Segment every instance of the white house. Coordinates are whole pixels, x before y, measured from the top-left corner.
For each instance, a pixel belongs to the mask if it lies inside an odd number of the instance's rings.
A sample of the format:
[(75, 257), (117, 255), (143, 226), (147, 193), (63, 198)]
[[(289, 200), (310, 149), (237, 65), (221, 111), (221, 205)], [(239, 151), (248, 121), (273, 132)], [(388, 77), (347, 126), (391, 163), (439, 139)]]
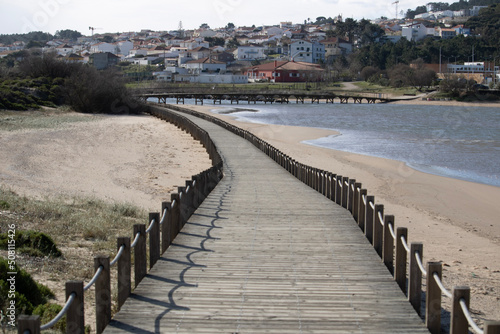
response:
[(130, 52), (134, 47), (133, 43), (131, 41), (127, 40), (123, 41), (121, 41), (114, 43), (115, 47), (115, 54), (117, 54), (128, 55)]
[(182, 65), (182, 67), (186, 68), (192, 72), (190, 73), (199, 73), (208, 71), (211, 72), (218, 72), (226, 70), (226, 63), (211, 59), (207, 57), (202, 59), (194, 60), (188, 62)]
[(73, 52), (73, 47), (66, 44), (55, 47), (57, 48), (56, 49), (57, 53), (59, 55), (65, 56), (68, 55)]
[(303, 40), (299, 40), (289, 45), (289, 55), (291, 60), (298, 62), (317, 63), (320, 61), (325, 59), (325, 45), (321, 43), (315, 42), (311, 42)]
[(402, 36), (406, 38), (407, 40), (412, 41), (410, 40), (418, 41), (428, 36), (434, 36), (435, 34), (435, 29), (433, 28), (428, 28), (421, 23), (417, 23), (419, 24), (414, 24), (402, 27)]
[(116, 46), (113, 44), (102, 42), (101, 42), (91, 46), (90, 51), (92, 53), (103, 53), (107, 52), (114, 53), (116, 52)]
[(248, 45), (250, 46), (239, 46), (236, 51), (236, 58), (239, 60), (255, 60), (264, 59), (267, 57), (264, 53), (264, 47), (260, 46)]

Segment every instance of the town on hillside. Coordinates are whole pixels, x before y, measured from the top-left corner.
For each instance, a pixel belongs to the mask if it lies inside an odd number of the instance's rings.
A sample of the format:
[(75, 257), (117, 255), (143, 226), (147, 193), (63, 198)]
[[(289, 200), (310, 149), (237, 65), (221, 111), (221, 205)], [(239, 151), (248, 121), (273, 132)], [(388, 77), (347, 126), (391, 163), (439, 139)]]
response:
[[(337, 68), (337, 72), (348, 65), (344, 59), (368, 44), (399, 43), (402, 39), (415, 44), (425, 39), (440, 40), (452, 39), (458, 36), (468, 37), (475, 35), (465, 24), (470, 17), (478, 16), (481, 9), (488, 6), (475, 6), (457, 11), (436, 9), (431, 3), (427, 5), (425, 12), (398, 19), (381, 18), (369, 21), (364, 19), (359, 22), (339, 16), (333, 18), (318, 17), (315, 22), (307, 20), (299, 24), (284, 22), (270, 26), (237, 27), (230, 22), (225, 28), (212, 29), (205, 23), (196, 30), (184, 30), (180, 21), (178, 31), (150, 31), (98, 34), (99, 28), (89, 27), (89, 35), (76, 38), (54, 38), (40, 46), (44, 53), (54, 52), (62, 61), (87, 63), (100, 70), (118, 65), (124, 68), (131, 65), (134, 70), (123, 71), (131, 80), (157, 80), (167, 82), (213, 83), (228, 83), (239, 84), (255, 82), (305, 82), (324, 81), (326, 76), (333, 76), (327, 68)], [(440, 75), (447, 73), (466, 74), (473, 77), (476, 82), (486, 84), (496, 83), (500, 77), (496, 56), (475, 54), (473, 46), (467, 57), (439, 52), (439, 59), (430, 58), (425, 61), (426, 65)], [(8, 45), (0, 43), (0, 57), (5, 57), (20, 50), (34, 46), (22, 41), (16, 41)], [(392, 63), (404, 62), (403, 56), (390, 54)]]

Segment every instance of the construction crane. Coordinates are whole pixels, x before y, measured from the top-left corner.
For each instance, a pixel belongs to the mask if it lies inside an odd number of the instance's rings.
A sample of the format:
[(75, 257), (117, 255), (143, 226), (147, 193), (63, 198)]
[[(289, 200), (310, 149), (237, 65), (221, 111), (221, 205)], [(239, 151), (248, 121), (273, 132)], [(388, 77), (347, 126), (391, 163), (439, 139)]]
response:
[(93, 31), (92, 32), (92, 36), (93, 38), (94, 30), (98, 30), (103, 28), (96, 28), (89, 26), (89, 30)]
[(396, 21), (398, 17), (398, 8), (399, 0), (396, 0), (398, 1), (394, 1), (392, 4), (394, 5), (395, 3), (396, 7)]

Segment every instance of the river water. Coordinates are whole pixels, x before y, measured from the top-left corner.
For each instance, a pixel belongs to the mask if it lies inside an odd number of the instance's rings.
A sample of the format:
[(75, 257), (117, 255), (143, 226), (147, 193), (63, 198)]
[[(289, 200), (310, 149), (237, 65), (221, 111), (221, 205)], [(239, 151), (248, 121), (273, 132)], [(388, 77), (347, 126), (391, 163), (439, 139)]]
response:
[(244, 108), (248, 107), (257, 111), (243, 111), (233, 114), (241, 121), (270, 124), (290, 125), (330, 129), (338, 131), (340, 135), (306, 141), (307, 144), (339, 150), (402, 161), (411, 167), (424, 172), (485, 184), (500, 186), (500, 108), (478, 107), (465, 107), (377, 104), (309, 104), (267, 105), (261, 104), (251, 105), (225, 106), (231, 108)]

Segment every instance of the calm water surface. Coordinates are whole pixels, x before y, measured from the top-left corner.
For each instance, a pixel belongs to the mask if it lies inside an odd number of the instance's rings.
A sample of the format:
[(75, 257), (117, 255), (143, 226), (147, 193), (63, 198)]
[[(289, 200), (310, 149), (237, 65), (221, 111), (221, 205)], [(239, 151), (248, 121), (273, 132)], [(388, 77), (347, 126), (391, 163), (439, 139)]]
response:
[(414, 168), (426, 172), (481, 183), (500, 186), (500, 108), (396, 105), (377, 104), (373, 105), (363, 104), (331, 104), (247, 105), (242, 104), (227, 107), (238, 108), (250, 107), (258, 112), (241, 112), (234, 114), (241, 121), (271, 124), (291, 125), (332, 129), (338, 131), (341, 135), (307, 141), (308, 144), (339, 150), (402, 161)]

